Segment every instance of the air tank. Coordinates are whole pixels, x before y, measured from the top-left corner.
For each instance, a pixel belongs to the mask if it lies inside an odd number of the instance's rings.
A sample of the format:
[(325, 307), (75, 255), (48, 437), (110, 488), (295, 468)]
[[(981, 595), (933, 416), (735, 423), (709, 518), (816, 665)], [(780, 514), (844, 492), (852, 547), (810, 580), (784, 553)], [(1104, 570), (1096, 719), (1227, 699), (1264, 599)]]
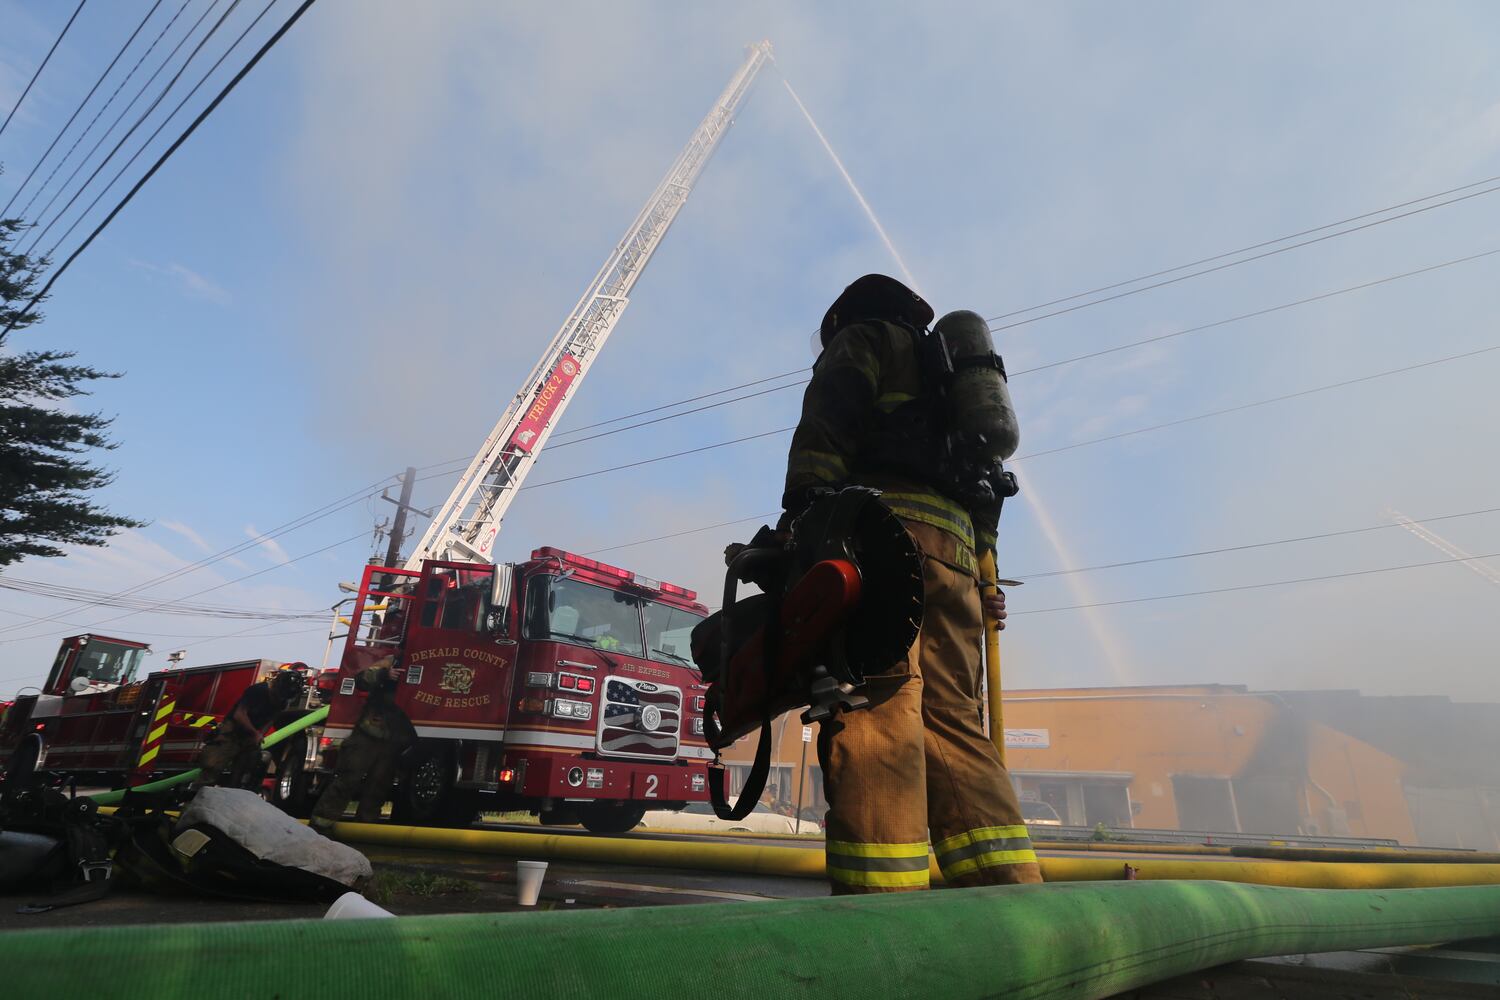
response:
[(1015, 453), (1019, 443), (1019, 427), (1000, 361), (995, 352), (987, 322), (977, 313), (960, 309), (944, 315), (933, 328), (933, 334), (941, 336), (953, 368), (946, 391), (946, 414), (950, 431), (966, 451), (987, 463), (1003, 461)]

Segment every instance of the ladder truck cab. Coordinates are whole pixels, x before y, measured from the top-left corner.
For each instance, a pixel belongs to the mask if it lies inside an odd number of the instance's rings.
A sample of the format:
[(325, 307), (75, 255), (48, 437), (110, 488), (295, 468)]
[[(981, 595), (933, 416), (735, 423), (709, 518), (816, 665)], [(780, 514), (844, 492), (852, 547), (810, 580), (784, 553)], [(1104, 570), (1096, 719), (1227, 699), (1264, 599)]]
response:
[(355, 689), (355, 676), (384, 657), (394, 655), (401, 674), (395, 702), (411, 720), (420, 739), (395, 795), (395, 816), (408, 822), (468, 824), (481, 811), (529, 811), (549, 822), (580, 822), (593, 832), (623, 832), (636, 826), (646, 809), (675, 809), (707, 799), (706, 763), (713, 757), (703, 737), (704, 685), (689, 657), (689, 634), (708, 612), (692, 591), (546, 546), (516, 566), (425, 560), (420, 570), (368, 566), (356, 597), (324, 739), (338, 740), (350, 734), (366, 697)]

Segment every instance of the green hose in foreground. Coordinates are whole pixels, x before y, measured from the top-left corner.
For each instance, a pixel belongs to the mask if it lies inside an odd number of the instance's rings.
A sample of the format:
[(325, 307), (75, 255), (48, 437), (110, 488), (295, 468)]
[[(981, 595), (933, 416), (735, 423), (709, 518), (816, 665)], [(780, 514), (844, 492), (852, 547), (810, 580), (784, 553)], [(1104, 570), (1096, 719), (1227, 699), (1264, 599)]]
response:
[[(194, 768), (175, 775), (128, 789), (120, 789), (88, 796), (98, 805), (114, 805), (122, 801), (126, 791), (149, 793), (161, 791), (192, 780), (199, 775), (200, 769)], [(262, 740), (261, 749), (268, 749), (326, 718), (330, 708), (324, 705)]]
[(1213, 882), (1115, 882), (982, 888), (890, 895), (607, 910), (411, 917), (383, 920), (249, 922), (16, 931), (0, 935), (0, 962), (15, 996), (97, 996), (200, 1000), (208, 996), (307, 998), (598, 996), (651, 999), (712, 995), (717, 1000), (801, 996), (835, 998), (1098, 998), (1223, 963), (1258, 956), (1445, 942), (1500, 934), (1500, 886), (1385, 891), (1284, 889)]

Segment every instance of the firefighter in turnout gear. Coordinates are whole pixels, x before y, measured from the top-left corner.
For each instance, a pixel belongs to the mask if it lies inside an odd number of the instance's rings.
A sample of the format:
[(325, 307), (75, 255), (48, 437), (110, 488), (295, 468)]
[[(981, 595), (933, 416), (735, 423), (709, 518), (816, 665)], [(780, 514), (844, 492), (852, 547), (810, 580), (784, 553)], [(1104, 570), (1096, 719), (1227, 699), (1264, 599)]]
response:
[(354, 681), (357, 690), (368, 692), (368, 698), (352, 732), (339, 747), (334, 778), (320, 796), (312, 812), (310, 826), (325, 833), (340, 820), (349, 801), (357, 798), (356, 820), (360, 822), (377, 822), (395, 779), (400, 755), (416, 741), (414, 726), (392, 699), (401, 678), (393, 656), (386, 656), (359, 674)]
[[(982, 403), (994, 410), (989, 434), (961, 440), (952, 430), (969, 417), (943, 400), (942, 359), (932, 356), (947, 323), (947, 343), (974, 343), (984, 320), (972, 313), (951, 313), (929, 334), (933, 311), (919, 296), (892, 278), (870, 274), (850, 285), (829, 310), (822, 327), (823, 353), (815, 365), (790, 451), (781, 525), (783, 530), (820, 490), (855, 485), (880, 489), (883, 502), (900, 518), (922, 554), (925, 612), (920, 634), (902, 661), (866, 673), (868, 709), (842, 712), (822, 724), (817, 747), (829, 805), (825, 862), (834, 894), (919, 890), (929, 887), (929, 836), (947, 884), (956, 886), (1040, 882), (1040, 872), (1009, 776), (982, 726), (981, 661), (983, 622), (976, 553), (994, 548), (1001, 500), (1014, 490), (998, 462), (973, 462), (975, 448), (1009, 457), (1018, 439), (999, 360), (994, 354), (946, 360), (949, 374), (993, 365), (1001, 390)], [(986, 601), (1003, 628), (1003, 595)]]
[(259, 753), (265, 730), (280, 712), (292, 705), (304, 689), (305, 678), (299, 670), (283, 668), (270, 678), (252, 685), (245, 690), (227, 715), (204, 744), (197, 763), (201, 773), (194, 781), (194, 787), (217, 785), (227, 776), (223, 784), (240, 787)]

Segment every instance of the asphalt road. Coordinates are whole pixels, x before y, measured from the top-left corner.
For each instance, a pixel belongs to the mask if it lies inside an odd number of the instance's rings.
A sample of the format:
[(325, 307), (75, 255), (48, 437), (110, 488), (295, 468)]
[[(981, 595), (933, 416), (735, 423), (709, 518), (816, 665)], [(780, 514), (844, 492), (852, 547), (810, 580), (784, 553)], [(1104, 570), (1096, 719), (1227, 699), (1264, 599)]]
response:
[[(550, 863), (537, 909), (623, 907), (757, 901), (827, 895), (822, 881), (555, 861)], [(515, 859), (485, 854), (354, 845), (370, 859), (376, 873), (374, 891), (368, 893), (397, 915), (515, 911), (525, 909), (516, 904)], [(0, 931), (26, 928), (104, 926), (123, 924), (321, 918), (328, 906), (321, 903), (267, 903), (151, 893), (123, 885), (101, 900), (38, 914), (19, 914), (16, 908), (45, 896), (37, 892), (0, 894)], [(714, 835), (640, 834), (634, 836), (683, 841), (722, 840)], [(586, 831), (548, 828), (547, 832), (591, 836)], [(504, 827), (519, 832), (537, 832), (537, 826)], [(809, 849), (821, 849), (821, 842), (804, 842)], [(765, 843), (796, 844), (790, 840), (757, 841)]]

